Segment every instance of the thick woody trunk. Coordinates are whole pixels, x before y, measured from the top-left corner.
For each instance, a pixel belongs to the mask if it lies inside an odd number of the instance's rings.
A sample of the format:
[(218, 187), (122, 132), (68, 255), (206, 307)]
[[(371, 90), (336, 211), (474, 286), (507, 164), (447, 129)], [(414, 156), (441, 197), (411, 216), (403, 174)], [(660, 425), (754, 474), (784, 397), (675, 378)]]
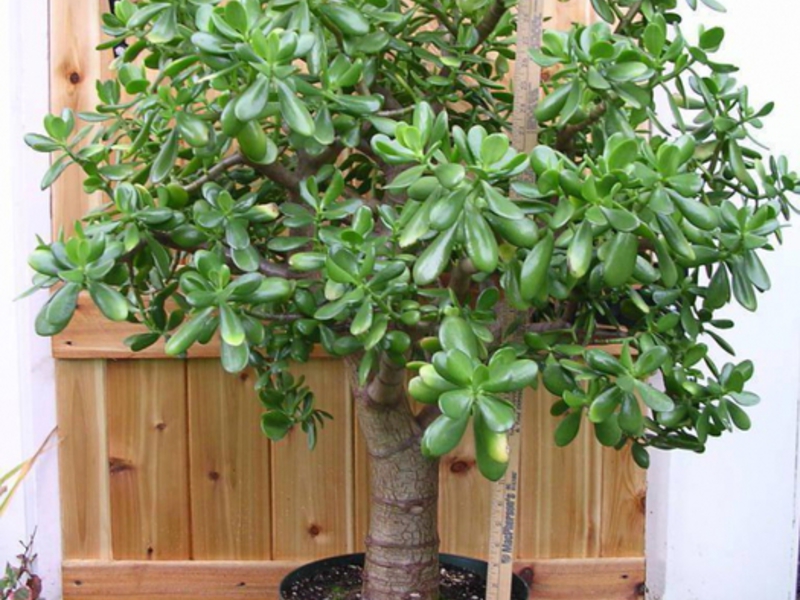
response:
[(366, 541), (367, 553), (364, 573), (363, 600), (436, 600), (438, 596), (438, 552), (439, 544), (437, 524), (438, 461), (423, 457), (419, 448), (423, 429), (412, 413), (405, 392), (404, 370), (396, 368), (384, 359), (375, 380), (364, 388), (356, 388), (357, 415), (370, 457), (371, 509), (369, 532)]

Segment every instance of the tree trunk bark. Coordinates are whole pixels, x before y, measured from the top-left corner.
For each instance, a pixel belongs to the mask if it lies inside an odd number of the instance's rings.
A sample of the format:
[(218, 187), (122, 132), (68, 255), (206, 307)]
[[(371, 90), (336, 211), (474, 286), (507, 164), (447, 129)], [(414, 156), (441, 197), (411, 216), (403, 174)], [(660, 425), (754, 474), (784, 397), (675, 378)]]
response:
[(382, 357), (376, 378), (366, 387), (354, 387), (358, 418), (370, 458), (371, 509), (362, 595), (365, 600), (436, 600), (438, 596), (438, 557), (439, 543), (437, 523), (438, 483), (438, 461), (426, 458), (421, 453), (420, 444), (423, 428), (413, 414), (406, 395), (405, 370), (390, 363), (386, 357)]

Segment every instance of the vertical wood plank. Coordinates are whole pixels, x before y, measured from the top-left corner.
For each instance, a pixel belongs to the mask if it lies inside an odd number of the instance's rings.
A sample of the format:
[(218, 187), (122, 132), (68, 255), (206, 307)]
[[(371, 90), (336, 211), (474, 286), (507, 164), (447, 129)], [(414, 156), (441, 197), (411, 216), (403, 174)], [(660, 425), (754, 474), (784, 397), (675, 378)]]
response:
[[(529, 558), (573, 558), (598, 556), (600, 551), (600, 523), (602, 492), (602, 452), (586, 424), (578, 438), (568, 448), (560, 449), (554, 446), (553, 433), (559, 421), (548, 413), (554, 399), (541, 385), (537, 391), (527, 390), (523, 399), (523, 413), (521, 425), (522, 462), (520, 472), (520, 503), (519, 507), (517, 555)], [(544, 0), (545, 29), (568, 31), (576, 23), (590, 23), (595, 19), (590, 0)], [(548, 76), (546, 69), (543, 78)]]
[(320, 433), (316, 450), (308, 451), (306, 435), (297, 429), (272, 448), (273, 496), (273, 559), (280, 560), (310, 559), (350, 551), (354, 548), (353, 527), (353, 414), (345, 363), (340, 360), (312, 359), (308, 364), (291, 367), (296, 376), (305, 375), (307, 384), (317, 395), (317, 407), (334, 415), (334, 420), (328, 422)]
[(190, 471), (193, 558), (197, 560), (254, 560), (271, 558), (270, 456), (269, 442), (260, 429), (261, 405), (255, 392), (253, 377), (246, 373), (236, 376), (225, 373), (217, 359), (189, 361), (188, 366), (188, 386)]
[(440, 489), (439, 510), (441, 546), (443, 552), (453, 553), (478, 558), (486, 558), (489, 544), (492, 484), (481, 475), (477, 467), (473, 435), (470, 428), (457, 448), (451, 453), (442, 458), (440, 466)]
[[(59, 454), (64, 558), (111, 558), (112, 552), (106, 417), (105, 379), (106, 373), (104, 360), (58, 362), (56, 372), (59, 428), (62, 438)], [(75, 111), (93, 109), (96, 100), (94, 80), (101, 76), (109, 56), (100, 54), (94, 49), (100, 41), (100, 0), (73, 2), (69, 0), (50, 0), (50, 100), (52, 113), (68, 107)], [(83, 175), (77, 167), (70, 167), (52, 189), (53, 232), (63, 226), (71, 232), (73, 222), (89, 207), (99, 202), (99, 197), (88, 198), (82, 191)]]
[(545, 0), (544, 10), (545, 20), (545, 28), (566, 31), (570, 29), (573, 23), (589, 23), (595, 20), (594, 14), (590, 0)]
[[(95, 81), (104, 77), (112, 57), (111, 52), (97, 52), (96, 47), (102, 40), (100, 15), (108, 10), (108, 4), (103, 0), (50, 0), (51, 42), (51, 111), (59, 114), (64, 107), (77, 111), (94, 110), (97, 102)], [(80, 219), (89, 209), (102, 203), (102, 192), (88, 195), (83, 192), (82, 182), (85, 176), (80, 168), (74, 165), (67, 169), (52, 188), (53, 200), (53, 231), (57, 232), (60, 227), (64, 227), (65, 232), (71, 232), (75, 221)]]
[(190, 558), (190, 515), (189, 504), (185, 361), (131, 361), (109, 362), (107, 366), (107, 394), (113, 553), (115, 559), (169, 560)]
[(521, 446), (522, 466), (520, 474), (520, 497), (517, 554), (528, 558), (564, 558), (595, 557), (599, 555), (601, 502), (602, 496), (602, 450), (585, 422), (577, 439), (567, 448), (556, 448), (552, 436), (559, 420), (550, 415), (549, 409), (555, 399), (540, 385), (538, 390), (527, 390), (523, 399)]
[(105, 381), (105, 362), (98, 360), (85, 361), (56, 362), (58, 424), (60, 437), (59, 466), (63, 544), (64, 559), (111, 559), (111, 522), (109, 498), (109, 482), (106, 428)]
[(635, 557), (644, 555), (646, 472), (638, 467), (633, 460), (629, 447), (621, 451), (605, 448), (602, 452), (603, 473), (602, 484), (602, 502), (600, 550), (600, 557)]

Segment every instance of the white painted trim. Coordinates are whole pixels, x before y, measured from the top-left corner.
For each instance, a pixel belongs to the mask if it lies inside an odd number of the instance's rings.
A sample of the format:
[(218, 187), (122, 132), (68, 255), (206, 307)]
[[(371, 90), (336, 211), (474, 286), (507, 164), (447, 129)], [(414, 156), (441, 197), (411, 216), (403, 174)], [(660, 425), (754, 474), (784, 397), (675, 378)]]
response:
[[(0, 28), (3, 46), (0, 56), (0, 79), (3, 83), (0, 104), (2, 108), (2, 138), (0, 144), (2, 179), (7, 192), (0, 203), (0, 270), (3, 284), (0, 290), (0, 328), (5, 344), (2, 354), (0, 404), (0, 420), (3, 430), (0, 436), (0, 469), (34, 452), (56, 424), (54, 367), (49, 341), (35, 336), (32, 322), (47, 295), (41, 294), (12, 303), (13, 299), (30, 285), (30, 273), (25, 260), (36, 244), (35, 235), (50, 238), (50, 195), (40, 190), (38, 184), (49, 163), (48, 156), (32, 152), (22, 141), (24, 133), (42, 130), (42, 119), (49, 109), (49, 0), (7, 0), (0, 3)], [(56, 451), (50, 451), (39, 460), (35, 472), (26, 480), (24, 494), (15, 499), (13, 511), (0, 523), (0, 562), (10, 558), (7, 547), (36, 531), (37, 570), (44, 580), (46, 598), (53, 600), (60, 599), (61, 538)], [(20, 433), (12, 443), (5, 436), (9, 430)]]
[[(656, 455), (649, 475), (647, 552), (649, 600), (795, 600), (798, 542), (798, 478), (797, 474), (800, 384), (800, 314), (797, 299), (800, 295), (800, 235), (796, 219), (783, 247), (764, 259), (773, 278), (773, 289), (759, 298), (760, 306), (756, 315), (737, 308), (727, 313), (738, 325), (727, 337), (739, 352), (738, 361), (748, 357), (756, 363), (756, 375), (751, 387), (762, 396), (762, 404), (749, 412), (754, 424), (751, 432), (730, 434), (719, 440), (712, 440), (704, 457), (680, 452)], [(742, 66), (738, 79), (749, 86), (754, 106), (775, 99), (778, 108), (766, 121), (760, 139), (776, 153), (785, 153), (796, 168), (800, 163), (800, 119), (796, 110), (800, 102), (800, 86), (793, 74), (800, 55), (800, 38), (795, 30), (800, 14), (796, 0), (722, 0), (728, 9), (726, 16), (701, 8), (699, 18), (686, 10), (685, 33), (694, 38), (698, 22), (725, 26), (727, 36), (720, 59)], [(717, 352), (713, 358), (725, 363), (724, 354)]]

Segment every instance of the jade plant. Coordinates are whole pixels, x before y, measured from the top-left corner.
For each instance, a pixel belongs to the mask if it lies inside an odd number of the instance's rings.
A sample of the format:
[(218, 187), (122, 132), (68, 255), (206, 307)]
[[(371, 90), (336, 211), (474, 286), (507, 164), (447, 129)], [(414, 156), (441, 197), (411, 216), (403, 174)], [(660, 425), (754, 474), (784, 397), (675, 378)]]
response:
[[(708, 355), (710, 344), (734, 354), (723, 334), (734, 325), (717, 312), (734, 301), (751, 311), (771, 283), (760, 257), (780, 242), (798, 180), (784, 158), (769, 157), (753, 136), (773, 105), (752, 106), (731, 65), (713, 59), (725, 35), (718, 26), (684, 33), (676, 0), (592, 0), (597, 22), (546, 33), (531, 57), (547, 71), (537, 109), (539, 147), (524, 153), (510, 145), (513, 92), (508, 70), (515, 57), (515, 7), (504, 0), (169, 0), (122, 0), (102, 19), (108, 39), (99, 49), (118, 48), (110, 80), (97, 83), (99, 103), (93, 112), (47, 116), (44, 134), (26, 137), (32, 149), (55, 155), (44, 188), (74, 163), (85, 172), (84, 189), (102, 193), (106, 201), (50, 244), (43, 241), (30, 258), (35, 288), (55, 291), (35, 322), (40, 335), (53, 335), (66, 328), (84, 290), (108, 319), (141, 324), (142, 332), (125, 340), (134, 351), (166, 339), (166, 354), (182, 357), (192, 345), (219, 339), (222, 366), (228, 371), (256, 370), (264, 434), (277, 441), (296, 429), (307, 434), (311, 447), (329, 414), (314, 407), (314, 392), (287, 372), (291, 362), (306, 362), (316, 344), (351, 365), (353, 400), (371, 460), (372, 502), (363, 594), (369, 600), (437, 598), (437, 459), (473, 434), (479, 471), (492, 481), (502, 477), (508, 463), (507, 436), (516, 419), (511, 395), (540, 382), (555, 396), (556, 444), (566, 446), (587, 426), (603, 446), (630, 448), (637, 464), (647, 467), (649, 448), (703, 451), (709, 438), (751, 425), (745, 410), (759, 399), (744, 387), (754, 372), (750, 361), (717, 363)], [(648, 383), (660, 371), (664, 386)], [(658, 97), (672, 109), (657, 112)]]

